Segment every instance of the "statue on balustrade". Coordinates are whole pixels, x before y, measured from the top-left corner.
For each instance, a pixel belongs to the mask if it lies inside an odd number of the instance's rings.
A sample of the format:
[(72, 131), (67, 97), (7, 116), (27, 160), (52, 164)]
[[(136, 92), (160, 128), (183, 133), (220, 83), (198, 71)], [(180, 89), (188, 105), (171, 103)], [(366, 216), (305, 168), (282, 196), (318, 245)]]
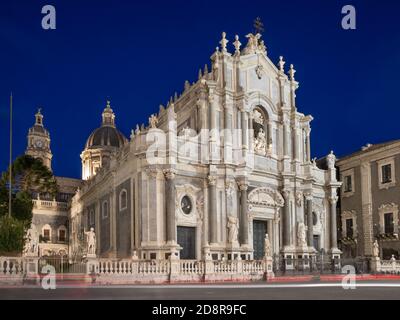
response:
[(85, 232), (86, 237), (87, 249), (87, 255), (89, 255), (94, 256), (96, 253), (96, 237), (93, 226), (92, 228), (91, 226), (90, 231)]
[(379, 245), (376, 239), (373, 244), (373, 256), (375, 257), (379, 257)]
[(39, 240), (38, 234), (35, 228), (33, 227), (31, 227), (27, 232), (25, 245), (23, 253), (28, 256), (38, 256), (38, 238)]

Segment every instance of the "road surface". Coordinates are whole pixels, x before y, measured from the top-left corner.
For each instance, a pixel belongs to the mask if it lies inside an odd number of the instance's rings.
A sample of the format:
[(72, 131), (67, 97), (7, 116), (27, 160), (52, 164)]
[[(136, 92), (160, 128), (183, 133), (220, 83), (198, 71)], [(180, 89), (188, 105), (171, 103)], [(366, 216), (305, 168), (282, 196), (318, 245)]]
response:
[(99, 287), (75, 287), (59, 286), (54, 290), (46, 290), (36, 287), (0, 288), (0, 299), (4, 300), (17, 299), (77, 299), (81, 300), (92, 299), (118, 299), (149, 300), (261, 300), (291, 300), (295, 299), (308, 300), (330, 300), (385, 299), (400, 300), (400, 282), (374, 282), (360, 282), (356, 284), (356, 289), (343, 289), (340, 283), (318, 283), (296, 284), (267, 284), (263, 283), (251, 284), (231, 284), (215, 285), (211, 284), (191, 285), (150, 285)]

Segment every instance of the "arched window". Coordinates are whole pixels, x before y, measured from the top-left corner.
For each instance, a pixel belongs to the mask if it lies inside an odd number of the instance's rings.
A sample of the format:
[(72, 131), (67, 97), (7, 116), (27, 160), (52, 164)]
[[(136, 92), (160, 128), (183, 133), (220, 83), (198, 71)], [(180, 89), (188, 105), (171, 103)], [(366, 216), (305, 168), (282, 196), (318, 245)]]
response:
[(120, 192), (119, 197), (119, 210), (121, 211), (127, 209), (127, 191), (124, 189)]
[(58, 241), (61, 242), (66, 242), (67, 240), (67, 230), (65, 226), (60, 226), (58, 229)]
[(268, 115), (261, 108), (257, 107), (253, 110), (252, 117), (252, 126), (254, 134), (254, 142), (253, 144), (255, 153), (263, 156), (270, 155), (272, 151), (272, 140), (270, 136), (270, 130), (268, 120)]
[(108, 202), (106, 201), (104, 201), (102, 207), (102, 218), (104, 219), (108, 218)]
[(52, 230), (50, 225), (47, 224), (43, 226), (42, 229), (41, 236), (42, 234), (42, 240), (46, 242), (51, 241), (51, 236)]
[(94, 226), (95, 222), (95, 214), (94, 210), (90, 210), (89, 215), (89, 225), (90, 227)]

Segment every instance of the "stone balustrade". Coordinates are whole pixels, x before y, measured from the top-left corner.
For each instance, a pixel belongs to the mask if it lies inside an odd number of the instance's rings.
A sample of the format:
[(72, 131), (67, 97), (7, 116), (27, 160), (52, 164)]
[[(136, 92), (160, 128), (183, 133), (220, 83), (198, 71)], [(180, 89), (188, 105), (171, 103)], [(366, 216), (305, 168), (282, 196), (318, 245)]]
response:
[[(206, 261), (172, 259), (168, 260), (153, 260), (117, 259), (97, 258), (93, 257), (87, 259), (86, 266), (86, 274), (90, 275), (97, 284), (129, 284), (152, 283), (187, 282), (202, 282), (207, 281), (211, 282), (226, 281), (243, 281), (260, 280), (265, 277), (267, 268), (267, 262), (263, 260), (259, 261), (246, 261), (242, 260), (224, 261), (204, 260)], [(20, 284), (27, 279), (38, 280), (39, 270), (38, 263), (39, 257), (0, 257), (0, 284)]]
[(0, 257), (0, 283), (22, 283), (22, 282), (24, 275), (24, 271), (25, 271), (23, 258), (19, 257)]
[(45, 200), (39, 200), (35, 199), (31, 201), (33, 201), (33, 205), (35, 209), (49, 209), (63, 211), (68, 211), (69, 207), (68, 203), (64, 202), (51, 201)]
[(196, 282), (205, 281), (227, 281), (260, 280), (264, 278), (266, 270), (266, 261), (244, 261), (240, 260), (228, 261), (218, 261), (208, 260), (204, 261), (171, 259), (173, 260), (154, 260), (150, 261), (138, 260), (98, 259), (91, 259), (91, 265), (95, 265), (96, 283), (108, 284), (123, 283), (148, 283), (179, 282), (192, 281)]

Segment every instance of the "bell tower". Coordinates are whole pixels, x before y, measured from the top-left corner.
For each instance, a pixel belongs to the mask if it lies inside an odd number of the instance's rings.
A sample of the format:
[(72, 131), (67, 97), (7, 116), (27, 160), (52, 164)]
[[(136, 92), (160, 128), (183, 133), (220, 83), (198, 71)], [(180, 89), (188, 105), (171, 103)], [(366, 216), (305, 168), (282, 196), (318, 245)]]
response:
[(27, 148), (25, 154), (29, 155), (35, 158), (41, 159), (44, 165), (46, 165), (51, 171), (51, 163), (53, 155), (50, 149), (50, 134), (45, 128), (43, 124), (43, 116), (40, 107), (35, 115), (35, 122), (34, 126), (30, 128), (28, 133), (27, 140)]

